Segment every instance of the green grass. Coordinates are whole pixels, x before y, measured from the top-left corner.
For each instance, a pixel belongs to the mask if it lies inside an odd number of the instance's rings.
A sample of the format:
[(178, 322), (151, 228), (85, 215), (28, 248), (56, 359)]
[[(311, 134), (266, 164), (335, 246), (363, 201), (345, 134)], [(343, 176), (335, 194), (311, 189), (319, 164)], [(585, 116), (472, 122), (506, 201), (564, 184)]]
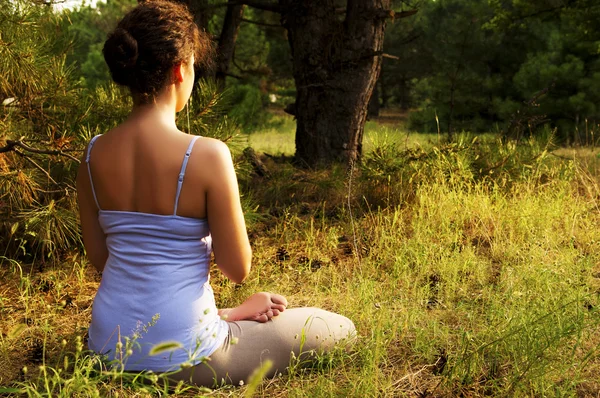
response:
[(248, 145), (252, 147), (258, 152), (263, 153), (267, 153), (274, 156), (284, 155), (289, 156), (293, 155), (295, 151), (294, 137), (295, 131), (295, 122), (291, 116), (273, 116), (272, 127), (266, 128), (262, 130), (251, 133), (247, 135)]
[[(295, 151), (295, 122), (291, 116), (285, 115), (273, 116), (272, 126), (246, 135), (248, 141), (248, 145), (254, 148), (257, 152), (277, 156), (283, 155), (288, 156), (292, 156)], [(390, 126), (382, 126), (372, 120), (366, 123), (363, 143), (365, 152), (369, 152), (378, 146), (383, 142), (390, 143), (395, 143), (404, 147), (414, 147), (419, 146), (430, 147), (433, 143), (438, 141), (438, 135), (413, 133), (405, 130), (402, 125)]]
[[(372, 140), (362, 165), (348, 173), (342, 168), (308, 172), (276, 159), (266, 159), (272, 179), (241, 178), (241, 186), (255, 216), (249, 228), (254, 256), (253, 271), (242, 287), (236, 287), (215, 271), (211, 277), (219, 306), (237, 305), (248, 294), (263, 289), (285, 294), (293, 306), (316, 306), (342, 313), (354, 321), (360, 336), (352, 353), (323, 357), (315, 370), (300, 371), (256, 385), (210, 391), (189, 388), (178, 396), (236, 396), (252, 393), (264, 397), (467, 396), (598, 396), (600, 392), (600, 237), (599, 178), (596, 171), (596, 152), (556, 150), (537, 140), (505, 145), (491, 137), (461, 136), (455, 144), (438, 143), (437, 136), (423, 136), (370, 125), (366, 140)], [(66, 258), (63, 265), (37, 270), (35, 266), (5, 261), (0, 269), (0, 385), (27, 396), (77, 396), (110, 395), (130, 397), (166, 395), (158, 386), (144, 385), (115, 372), (95, 372), (78, 339), (84, 335), (98, 278), (81, 257)], [(250, 135), (259, 152), (277, 153), (275, 148), (284, 148), (293, 133), (284, 122), (284, 132), (270, 131)], [(24, 365), (29, 373), (19, 374)], [(285, 250), (286, 258), (277, 255)]]

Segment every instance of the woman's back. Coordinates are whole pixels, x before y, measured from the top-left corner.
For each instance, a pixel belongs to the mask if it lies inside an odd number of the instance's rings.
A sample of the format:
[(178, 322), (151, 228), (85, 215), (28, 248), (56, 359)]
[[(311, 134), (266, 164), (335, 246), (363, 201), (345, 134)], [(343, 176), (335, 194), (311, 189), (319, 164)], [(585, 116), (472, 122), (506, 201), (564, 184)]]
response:
[[(251, 254), (240, 204), (237, 184), (229, 150), (224, 143), (211, 138), (197, 137), (191, 148), (194, 137), (179, 131), (170, 120), (154, 109), (141, 108), (134, 112), (124, 123), (95, 140), (89, 155), (89, 164), (81, 169), (78, 178), (78, 192), (82, 208), (81, 217), (90, 219), (82, 222), (84, 239), (97, 241), (101, 244), (87, 244), (90, 260), (101, 271), (109, 253), (101, 250), (104, 231), (94, 222), (103, 211), (114, 211), (161, 215), (176, 215), (196, 219), (204, 219), (209, 223), (217, 262), (222, 271), (234, 281), (240, 281), (248, 272)], [(185, 183), (181, 174), (187, 149), (191, 149), (191, 155), (186, 159)]]
[[(178, 203), (187, 175), (187, 168), (195, 142), (201, 137), (193, 137), (179, 156), (179, 166), (171, 182), (164, 176), (171, 170), (169, 157), (153, 160), (157, 164), (166, 163), (165, 167), (143, 167), (156, 149), (146, 141), (135, 141), (135, 132), (128, 132), (121, 128), (102, 137), (97, 136), (90, 143), (85, 159), (90, 177), (92, 193), (99, 206), (99, 223), (106, 237), (107, 258), (101, 285), (95, 298), (89, 334), (89, 347), (98, 352), (107, 353), (110, 359), (125, 361), (127, 369), (166, 371), (176, 369), (180, 363), (210, 354), (221, 345), (226, 334), (227, 325), (219, 318), (212, 290), (208, 282), (211, 240), (206, 219), (177, 215)], [(118, 185), (129, 181), (143, 190), (150, 187), (161, 193), (175, 187), (170, 214), (163, 214), (160, 207), (150, 207), (169, 201), (162, 195), (148, 199), (125, 187)], [(150, 356), (149, 352), (154, 345), (167, 340), (180, 342), (182, 347), (168, 354), (156, 357)], [(134, 138), (118, 140), (124, 144), (112, 149), (110, 138), (115, 136)], [(147, 184), (137, 184), (137, 179), (156, 180)], [(106, 142), (98, 156), (97, 142)], [(131, 343), (140, 349), (133, 349), (123, 358)], [(114, 165), (125, 164), (123, 173)], [(102, 181), (102, 185), (97, 187), (96, 180)], [(170, 136), (164, 139), (168, 145)], [(167, 188), (162, 189), (161, 180)], [(103, 205), (110, 202), (109, 209)]]
[[(193, 137), (178, 131), (169, 131), (169, 126), (160, 126), (160, 121), (133, 118), (104, 135), (94, 143), (90, 166), (92, 178), (100, 209), (168, 215), (174, 214), (174, 206), (179, 175), (186, 151)], [(207, 152), (214, 144), (211, 139), (199, 138), (193, 149), (194, 156), (189, 158), (185, 174), (186, 183), (181, 187), (177, 215), (194, 218), (206, 218), (206, 182), (202, 170), (210, 169), (210, 165), (206, 165)]]

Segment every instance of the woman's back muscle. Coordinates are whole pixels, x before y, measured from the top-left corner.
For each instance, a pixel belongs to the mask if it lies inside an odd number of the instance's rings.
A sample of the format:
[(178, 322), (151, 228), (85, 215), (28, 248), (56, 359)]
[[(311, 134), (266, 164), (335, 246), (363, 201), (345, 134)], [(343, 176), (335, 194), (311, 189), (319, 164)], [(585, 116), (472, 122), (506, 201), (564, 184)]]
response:
[[(149, 118), (129, 120), (97, 139), (91, 147), (89, 163), (96, 197), (101, 210), (137, 212), (173, 216), (179, 175), (186, 152), (193, 137)], [(227, 277), (238, 283), (246, 277), (250, 269), (251, 251), (247, 236), (235, 173), (229, 149), (223, 142), (214, 139), (201, 137), (196, 140), (187, 165), (176, 212), (179, 217), (207, 218), (212, 238), (212, 246), (217, 264)], [(88, 254), (97, 268), (102, 269), (107, 254), (103, 247), (103, 237), (91, 208), (82, 209), (82, 228)], [(93, 201), (86, 171), (78, 176), (78, 185), (84, 208), (88, 206), (89, 200)]]
[[(186, 151), (193, 137), (178, 131), (164, 132), (149, 131), (141, 126), (131, 126), (125, 123), (96, 140), (91, 152), (90, 163), (92, 179), (100, 208), (104, 210), (139, 212), (173, 216), (178, 179)], [(202, 144), (205, 140), (199, 139), (194, 146), (193, 153), (188, 162), (177, 211), (177, 215), (196, 218), (206, 218), (205, 183), (197, 172)]]

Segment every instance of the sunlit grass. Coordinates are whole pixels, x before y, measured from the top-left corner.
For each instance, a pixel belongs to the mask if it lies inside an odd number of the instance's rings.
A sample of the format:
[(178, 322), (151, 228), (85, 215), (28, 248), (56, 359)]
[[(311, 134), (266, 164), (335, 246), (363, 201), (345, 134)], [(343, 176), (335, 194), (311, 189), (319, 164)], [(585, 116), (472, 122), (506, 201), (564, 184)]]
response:
[(295, 151), (294, 134), (295, 136), (295, 122), (291, 116), (282, 116), (273, 116), (271, 126), (252, 133), (248, 134), (248, 144), (259, 153), (266, 153), (274, 156), (278, 156), (282, 155), (289, 156), (293, 155)]
[[(253, 393), (263, 397), (365, 396), (597, 396), (600, 392), (600, 237), (599, 178), (594, 169), (597, 152), (557, 150), (545, 142), (503, 143), (491, 136), (460, 135), (455, 143), (446, 143), (435, 135), (422, 136), (391, 127), (379, 128), (369, 125), (364, 162), (350, 173), (343, 167), (311, 172), (274, 159), (266, 159), (272, 178), (241, 182), (242, 189), (260, 217), (251, 223), (250, 235), (254, 254), (253, 271), (243, 286), (235, 286), (214, 270), (211, 277), (219, 306), (232, 306), (259, 289), (285, 294), (292, 306), (316, 306), (344, 314), (355, 322), (360, 336), (352, 352), (322, 357), (312, 371), (296, 369), (289, 375), (246, 387), (225, 387), (209, 392), (192, 388), (180, 392), (178, 396), (235, 396)], [(89, 322), (91, 301), (100, 280), (90, 267), (76, 255), (60, 265), (39, 270), (20, 262), (2, 262), (0, 280), (0, 384), (13, 394), (65, 396), (94, 394), (130, 397), (167, 395), (163, 388), (108, 371), (96, 372), (78, 344)], [(283, 133), (273, 130), (251, 134), (257, 151), (278, 154), (276, 149), (263, 150), (277, 135), (294, 137), (288, 121), (283, 123)]]
[[(292, 156), (295, 151), (295, 122), (292, 116), (279, 115), (273, 117), (272, 126), (254, 132), (247, 135), (248, 141), (248, 145), (254, 148), (257, 152), (277, 156), (283, 155), (288, 156)], [(422, 146), (429, 147), (443, 137), (438, 137), (437, 135), (413, 133), (404, 129), (403, 125), (399, 125), (395, 126), (391, 125), (382, 126), (372, 121), (366, 123), (363, 144), (364, 151), (368, 152), (372, 150), (382, 142), (394, 143), (401, 147), (409, 147)]]

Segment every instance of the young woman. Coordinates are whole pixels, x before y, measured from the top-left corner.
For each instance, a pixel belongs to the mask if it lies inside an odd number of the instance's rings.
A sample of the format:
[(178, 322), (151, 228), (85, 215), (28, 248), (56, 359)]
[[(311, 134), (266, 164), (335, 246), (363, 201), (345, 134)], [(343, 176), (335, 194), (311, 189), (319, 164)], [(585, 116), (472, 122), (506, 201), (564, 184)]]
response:
[[(250, 272), (251, 256), (231, 155), (226, 145), (218, 140), (190, 135), (177, 130), (175, 114), (183, 109), (190, 96), (194, 82), (194, 64), (207, 64), (212, 54), (209, 37), (197, 28), (190, 13), (182, 4), (163, 1), (141, 3), (123, 18), (105, 44), (103, 52), (114, 81), (129, 88), (134, 104), (131, 114), (122, 124), (103, 135), (94, 137), (87, 147), (77, 180), (77, 187), (83, 238), (89, 260), (102, 274), (102, 281), (94, 301), (89, 336), (89, 348), (118, 362), (128, 371), (176, 372), (171, 378), (208, 386), (224, 381), (236, 384), (246, 380), (266, 359), (273, 362), (269, 375), (285, 372), (291, 358), (318, 351), (331, 350), (339, 341), (354, 335), (354, 324), (343, 316), (314, 308), (287, 309), (288, 302), (283, 296), (263, 292), (252, 295), (237, 308), (217, 310), (209, 279), (209, 262), (212, 251), (220, 270), (234, 282), (241, 283)], [(167, 353), (151, 349), (162, 342), (175, 342)]]

